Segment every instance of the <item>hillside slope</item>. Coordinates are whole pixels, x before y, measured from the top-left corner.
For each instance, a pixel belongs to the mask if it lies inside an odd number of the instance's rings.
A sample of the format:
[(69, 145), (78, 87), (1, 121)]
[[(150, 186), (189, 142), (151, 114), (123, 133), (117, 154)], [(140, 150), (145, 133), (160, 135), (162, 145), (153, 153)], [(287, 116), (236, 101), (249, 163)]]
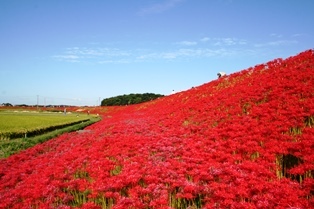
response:
[(144, 208), (303, 208), (314, 208), (314, 66), (314, 50), (309, 50), (284, 60), (277, 59), (210, 82), (191, 89), (146, 103), (112, 109), (103, 115), (103, 120), (89, 127), (83, 132), (69, 133), (0, 161), (0, 208)]

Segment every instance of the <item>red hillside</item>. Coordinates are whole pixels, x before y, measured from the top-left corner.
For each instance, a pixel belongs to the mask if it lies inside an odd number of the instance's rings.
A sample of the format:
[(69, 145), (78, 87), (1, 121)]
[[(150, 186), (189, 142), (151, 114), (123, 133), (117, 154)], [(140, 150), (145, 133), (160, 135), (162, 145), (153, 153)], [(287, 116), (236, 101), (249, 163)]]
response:
[(258, 208), (262, 209), (277, 208), (314, 208), (314, 50), (309, 50), (287, 59), (278, 59), (229, 75), (194, 88), (146, 103), (131, 106), (110, 108), (104, 113), (102, 121), (85, 128), (89, 131), (69, 133), (61, 136), (0, 161), (0, 208), (8, 209), (35, 208), (54, 208), (65, 209), (76, 208), (131, 209), (240, 208)]

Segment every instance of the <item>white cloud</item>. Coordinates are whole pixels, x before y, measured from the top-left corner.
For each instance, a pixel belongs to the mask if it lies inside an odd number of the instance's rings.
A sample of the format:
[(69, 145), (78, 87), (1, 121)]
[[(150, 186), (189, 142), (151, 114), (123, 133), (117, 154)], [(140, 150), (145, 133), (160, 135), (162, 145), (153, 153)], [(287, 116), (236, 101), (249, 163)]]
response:
[(189, 41), (183, 41), (175, 43), (178, 45), (189, 46), (197, 45), (197, 42)]
[[(104, 61), (101, 60), (111, 60), (114, 58), (119, 58), (117, 59), (128, 57), (132, 55), (129, 51), (123, 50), (116, 48), (99, 48), (101, 47), (94, 48), (90, 48), (82, 47), (84, 48), (76, 47), (72, 47), (70, 48), (66, 48), (66, 50), (60, 55), (56, 55), (52, 57), (60, 61), (73, 62), (89, 62), (92, 60), (99, 63)], [(110, 62), (105, 61), (108, 63)]]
[(296, 41), (282, 40), (277, 40), (279, 41), (275, 41), (263, 43), (254, 44), (255, 47), (260, 47), (275, 46), (283, 46), (295, 44), (299, 43)]
[(136, 59), (143, 61), (151, 60), (155, 60), (159, 59), (163, 60), (173, 60), (177, 59), (196, 58), (201, 58), (217, 56), (229, 56), (236, 53), (233, 50), (219, 49), (200, 48), (196, 49), (187, 49), (183, 48), (181, 49), (165, 52), (155, 53), (151, 53), (138, 56)]
[(234, 38), (216, 38), (212, 40), (214, 40), (214, 45), (217, 46), (225, 46), (240, 45), (244, 45), (248, 43), (244, 40), (242, 40)]
[(54, 56), (53, 57), (53, 58), (59, 60), (59, 61), (74, 62), (80, 62), (80, 57), (75, 55), (56, 55)]
[(132, 60), (128, 59), (115, 59), (110, 60), (103, 60), (96, 62), (99, 64), (125, 64), (133, 62)]
[[(224, 46), (221, 46), (213, 48), (202, 47), (194, 48), (184, 48), (186, 47), (193, 46), (197, 44), (197, 42), (187, 41), (177, 42), (177, 44), (183, 48), (171, 49), (161, 51), (157, 50), (145, 50), (141, 49), (127, 50), (122, 50), (118, 48), (85, 48), (75, 47), (67, 48), (63, 54), (53, 56), (53, 58), (59, 61), (69, 62), (76, 63), (74, 62), (94, 63), (98, 64), (127, 63), (143, 62), (161, 60), (170, 60), (181, 59), (200, 58), (218, 56), (229, 56), (233, 54), (232, 49), (224, 49)], [(224, 42), (232, 46), (233, 40), (224, 40)]]
[(151, 5), (141, 9), (138, 14), (141, 15), (147, 15), (152, 14), (161, 13), (168, 10), (173, 8), (174, 7), (183, 0), (167, 0), (161, 3)]
[(128, 56), (129, 54), (129, 52), (121, 50), (117, 48), (84, 48), (75, 47), (71, 48), (67, 48), (65, 52), (67, 54), (81, 55), (83, 56), (87, 55), (94, 56)]
[(272, 37), (281, 38), (282, 38), (282, 35), (280, 34), (273, 33), (269, 35)]
[(227, 57), (250, 56), (254, 56), (262, 51), (266, 49), (272, 50), (277, 47), (286, 46), (299, 43), (297, 41), (289, 40), (279, 40), (262, 43), (253, 43), (243, 39), (235, 38), (219, 38), (205, 37), (198, 40), (199, 42), (191, 40), (192, 41), (186, 41), (174, 42), (174, 44), (166, 44), (166, 47), (148, 48), (133, 48), (123, 49), (115, 47), (100, 47), (100, 45), (87, 47), (76, 47), (66, 48), (63, 53), (52, 57), (56, 60), (66, 62), (76, 62), (96, 64), (117, 64), (136, 63), (149, 62), (164, 61), (201, 59), (211, 57)]
[(297, 33), (299, 34), (293, 34), (292, 37), (298, 37), (305, 36), (305, 34)]
[(203, 42), (207, 42), (211, 39), (207, 37), (202, 38), (200, 41)]

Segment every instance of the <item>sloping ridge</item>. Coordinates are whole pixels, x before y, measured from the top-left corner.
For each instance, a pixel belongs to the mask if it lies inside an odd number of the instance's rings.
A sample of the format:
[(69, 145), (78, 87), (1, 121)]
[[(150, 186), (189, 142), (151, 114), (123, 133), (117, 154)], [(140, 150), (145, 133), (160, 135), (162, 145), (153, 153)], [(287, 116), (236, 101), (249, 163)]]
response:
[(59, 208), (77, 207), (86, 208), (308, 208), (314, 208), (314, 128), (314, 50), (308, 50), (294, 56), (284, 59), (277, 59), (175, 94), (142, 104), (125, 107), (105, 114), (102, 121), (87, 127), (92, 132), (67, 134), (0, 161), (0, 208), (20, 208), (24, 207)]

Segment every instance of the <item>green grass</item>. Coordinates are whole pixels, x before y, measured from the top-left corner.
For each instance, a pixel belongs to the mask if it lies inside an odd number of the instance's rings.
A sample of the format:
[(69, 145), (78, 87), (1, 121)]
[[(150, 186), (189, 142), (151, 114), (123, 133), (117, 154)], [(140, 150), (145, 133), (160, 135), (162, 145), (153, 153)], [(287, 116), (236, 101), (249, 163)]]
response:
[(11, 139), (38, 135), (57, 129), (65, 127), (71, 125), (89, 120), (92, 116), (85, 114), (75, 114), (67, 113), (66, 115), (62, 113), (40, 112), (18, 111), (2, 111), (0, 114), (0, 139)]
[(50, 139), (58, 136), (66, 132), (70, 132), (82, 129), (87, 126), (92, 124), (100, 120), (101, 118), (94, 115), (80, 114), (73, 114), (67, 113), (65, 116), (63, 113), (33, 112), (8, 112), (0, 111), (0, 158), (4, 158), (40, 143), (44, 142)]

